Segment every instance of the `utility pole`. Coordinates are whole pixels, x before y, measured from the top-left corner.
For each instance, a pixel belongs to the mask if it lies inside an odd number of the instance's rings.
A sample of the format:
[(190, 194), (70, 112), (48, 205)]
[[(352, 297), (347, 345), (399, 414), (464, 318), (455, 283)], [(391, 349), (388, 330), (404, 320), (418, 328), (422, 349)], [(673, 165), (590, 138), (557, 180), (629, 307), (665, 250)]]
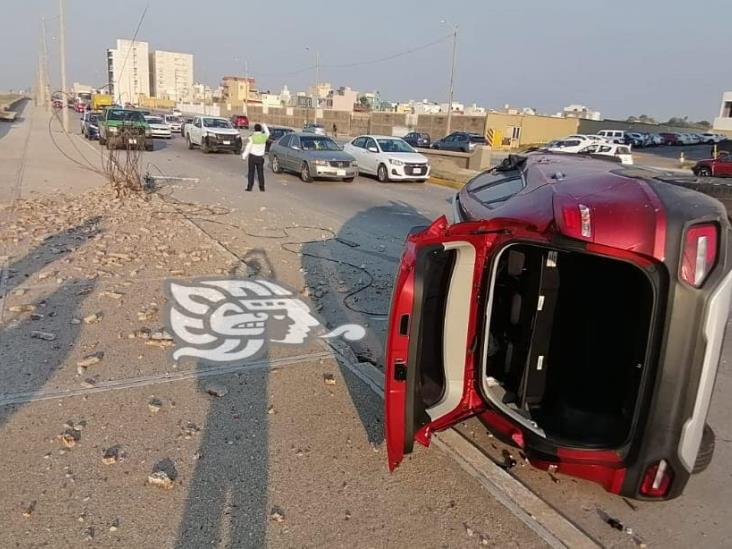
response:
[(319, 51), (316, 51), (315, 76), (316, 76), (315, 85), (315, 94), (314, 115), (313, 122), (317, 124), (317, 112), (319, 105)]
[[(451, 126), (452, 112), (454, 89), (454, 79), (456, 55), (456, 49), (458, 26), (456, 25), (450, 25), (453, 27), (452, 40), (452, 51), (451, 62), (450, 81), (448, 105), (446, 135), (451, 133)], [(443, 20), (444, 23), (451, 24), (447, 21)]]
[(46, 111), (50, 110), (50, 99), (51, 101), (49, 85), (48, 64), (47, 32), (45, 18), (41, 18), (42, 27), (41, 40), (41, 73), (40, 71), (41, 79), (41, 95), (44, 105)]
[(65, 132), (69, 132), (69, 122), (68, 103), (66, 95), (67, 84), (66, 79), (66, 67), (65, 44), (64, 13), (64, 0), (59, 0), (59, 45), (60, 63), (61, 81), (62, 103), (62, 114), (63, 128)]
[(250, 92), (250, 83), (248, 73), (248, 63), (245, 59), (244, 65), (245, 71), (245, 114), (248, 118), (248, 100)]

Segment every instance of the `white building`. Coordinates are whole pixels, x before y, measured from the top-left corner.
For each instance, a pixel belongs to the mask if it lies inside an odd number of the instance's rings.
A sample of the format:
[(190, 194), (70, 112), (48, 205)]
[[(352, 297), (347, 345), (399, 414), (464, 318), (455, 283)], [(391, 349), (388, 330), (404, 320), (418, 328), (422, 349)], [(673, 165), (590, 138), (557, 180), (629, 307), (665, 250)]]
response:
[(284, 85), (281, 91), (280, 90), (279, 99), (281, 104), (286, 106), (290, 104), (292, 100), (292, 96), (290, 91), (287, 86), (288, 85)]
[(149, 55), (151, 96), (178, 101), (190, 99), (193, 94), (193, 54), (157, 50)]
[(117, 39), (117, 49), (107, 49), (108, 85), (110, 92), (118, 103), (123, 104), (127, 102), (138, 103), (140, 95), (150, 96), (150, 78), (148, 42), (143, 42)]
[(714, 119), (713, 128), (715, 130), (723, 130), (732, 131), (732, 91), (727, 91), (723, 93), (719, 116)]
[(602, 119), (600, 111), (594, 111), (584, 105), (576, 104), (572, 104), (563, 108), (562, 116), (566, 118), (576, 118), (594, 120), (600, 120)]
[[(465, 110), (464, 104), (456, 102), (452, 102), (452, 113), (463, 113)], [(447, 103), (441, 103), (440, 108), (441, 112), (448, 112), (449, 108)]]
[(413, 113), (418, 115), (421, 114), (437, 114), (441, 112), (441, 108), (439, 104), (430, 102), (426, 99), (421, 100), (423, 101), (416, 101), (410, 100), (409, 104), (412, 108)]

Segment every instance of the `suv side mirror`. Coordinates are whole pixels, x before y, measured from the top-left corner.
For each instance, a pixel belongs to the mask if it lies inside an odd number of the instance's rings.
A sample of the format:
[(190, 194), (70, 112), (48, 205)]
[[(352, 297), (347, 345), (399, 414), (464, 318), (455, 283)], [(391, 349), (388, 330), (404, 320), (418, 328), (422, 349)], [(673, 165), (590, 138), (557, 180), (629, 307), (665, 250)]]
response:
[(370, 152), (374, 153), (378, 153), (378, 149), (376, 147), (372, 146), (371, 146), (366, 149)]

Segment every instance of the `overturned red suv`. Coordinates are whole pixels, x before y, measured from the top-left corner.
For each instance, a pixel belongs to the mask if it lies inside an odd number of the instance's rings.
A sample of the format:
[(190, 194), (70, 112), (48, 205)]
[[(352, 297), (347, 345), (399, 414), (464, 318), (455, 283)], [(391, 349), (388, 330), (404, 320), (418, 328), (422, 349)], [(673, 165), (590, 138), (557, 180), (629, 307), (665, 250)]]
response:
[(533, 465), (600, 483), (610, 492), (637, 499), (664, 500), (680, 496), (691, 474), (707, 468), (714, 449), (714, 433), (706, 422), (717, 371), (732, 294), (730, 225), (725, 207), (714, 198), (674, 184), (671, 176), (596, 159), (539, 152), (509, 157), (503, 164), (472, 179), (454, 198), (454, 225), (444, 217), (408, 237), (395, 283), (386, 354), (386, 432), (389, 466), (393, 471), (416, 441), (428, 445), (431, 434), (476, 415), (496, 434), (522, 448)]

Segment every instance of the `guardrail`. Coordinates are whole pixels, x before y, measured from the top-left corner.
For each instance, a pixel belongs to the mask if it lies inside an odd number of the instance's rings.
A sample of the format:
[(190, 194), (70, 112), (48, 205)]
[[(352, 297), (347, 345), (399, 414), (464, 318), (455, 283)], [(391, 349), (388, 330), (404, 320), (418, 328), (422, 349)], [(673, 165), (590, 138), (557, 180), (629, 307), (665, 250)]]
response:
[(18, 112), (10, 110), (14, 106), (22, 101), (29, 99), (27, 96), (19, 96), (4, 103), (0, 104), (0, 120), (11, 121), (16, 119)]

